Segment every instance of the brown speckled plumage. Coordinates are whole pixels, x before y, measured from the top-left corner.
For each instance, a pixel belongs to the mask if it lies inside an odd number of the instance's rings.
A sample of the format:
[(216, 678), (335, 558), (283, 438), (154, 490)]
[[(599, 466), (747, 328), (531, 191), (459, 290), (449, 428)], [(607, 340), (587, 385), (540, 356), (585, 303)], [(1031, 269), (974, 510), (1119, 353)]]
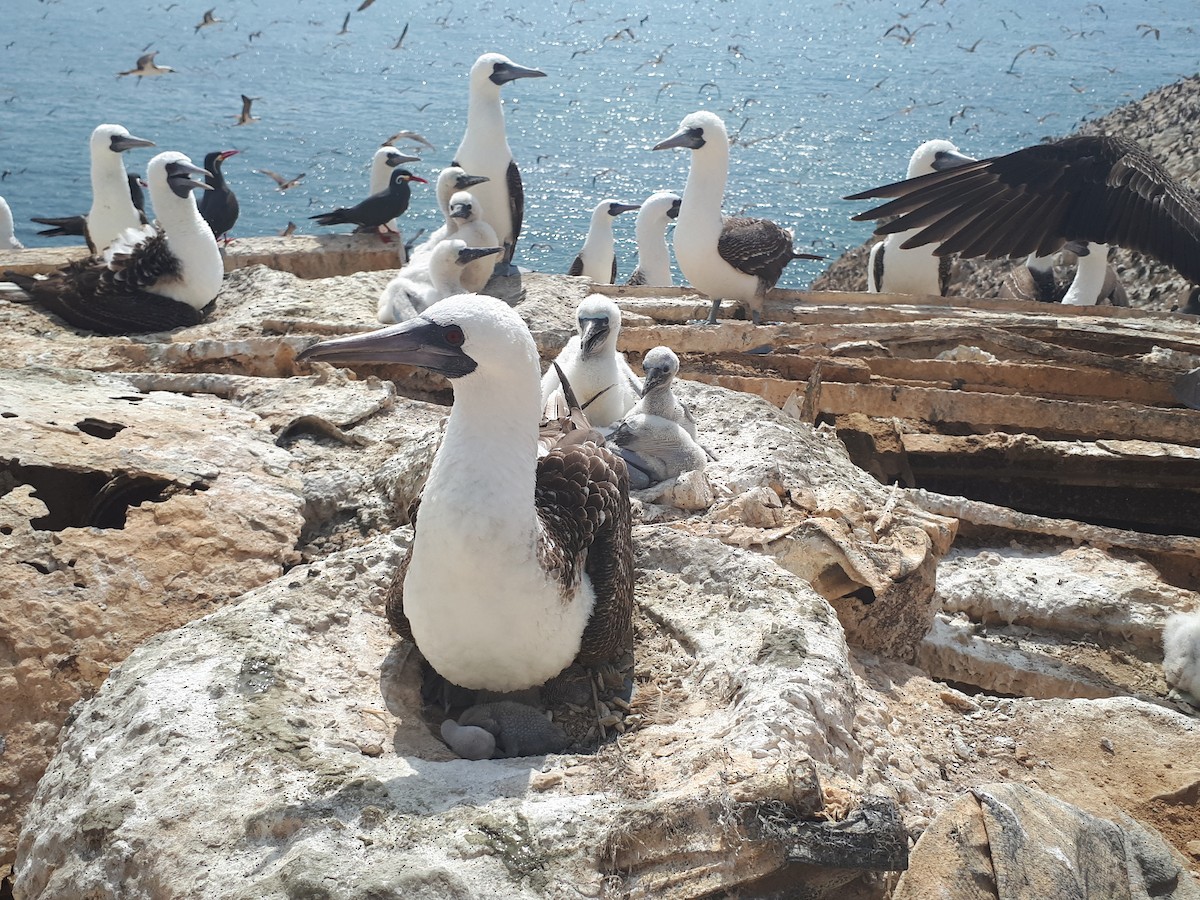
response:
[(768, 290), (777, 283), (784, 269), (793, 258), (793, 239), (790, 233), (778, 225), (766, 219), (738, 217), (725, 218), (717, 245), (718, 252), (722, 259), (738, 270), (757, 277), (760, 281), (760, 291)]

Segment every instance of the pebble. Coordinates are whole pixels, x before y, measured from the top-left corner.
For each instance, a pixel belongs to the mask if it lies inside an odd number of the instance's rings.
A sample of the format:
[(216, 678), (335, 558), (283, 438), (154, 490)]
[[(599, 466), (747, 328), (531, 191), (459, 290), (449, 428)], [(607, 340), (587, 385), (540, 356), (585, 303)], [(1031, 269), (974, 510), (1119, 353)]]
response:
[(974, 712), (980, 709), (980, 705), (967, 696), (959, 692), (950, 690), (944, 690), (939, 693), (940, 699), (947, 705), (962, 712)]

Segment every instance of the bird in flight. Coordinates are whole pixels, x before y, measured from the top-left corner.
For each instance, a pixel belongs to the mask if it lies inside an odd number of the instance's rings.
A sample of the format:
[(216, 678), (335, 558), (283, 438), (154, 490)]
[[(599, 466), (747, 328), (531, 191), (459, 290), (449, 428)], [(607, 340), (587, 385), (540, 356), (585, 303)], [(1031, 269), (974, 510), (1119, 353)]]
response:
[(306, 173), (302, 173), (289, 180), (275, 172), (270, 170), (254, 170), (255, 172), (266, 175), (276, 182), (279, 191), (284, 192), (295, 186), (304, 178)]

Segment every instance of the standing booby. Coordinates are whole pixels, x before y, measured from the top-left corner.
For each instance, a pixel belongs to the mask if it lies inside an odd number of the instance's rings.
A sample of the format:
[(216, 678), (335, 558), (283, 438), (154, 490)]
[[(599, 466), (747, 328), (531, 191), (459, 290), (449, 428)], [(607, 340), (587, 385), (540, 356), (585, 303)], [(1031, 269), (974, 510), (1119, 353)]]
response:
[(25, 247), (15, 236), (13, 216), (10, 207), (4, 198), (0, 196), (0, 250), (21, 250)]
[[(54, 218), (50, 217), (31, 217), (30, 221), (50, 227), (37, 231), (38, 236), (52, 237), (73, 236), (85, 237), (86, 233), (86, 215), (81, 215)], [(144, 213), (144, 204), (145, 200), (143, 190), (144, 183), (137, 174), (127, 174), (127, 180), (131, 201), (139, 214), (141, 224), (148, 222)]]
[(507, 141), (500, 92), (503, 85), (515, 79), (546, 76), (543, 71), (518, 66), (500, 53), (487, 53), (477, 59), (470, 72), (467, 127), (452, 164), (470, 172), (488, 177), (488, 182), (479, 185), (477, 193), (487, 220), (507, 250), (497, 268), (501, 274), (512, 275), (517, 273), (511, 262), (522, 224), (524, 211), (524, 194), (520, 174)]
[(502, 301), (482, 295), (457, 295), (439, 302), (415, 319), (374, 332), (318, 343), (298, 358), (336, 363), (405, 363), (446, 375), (454, 391), (454, 403), (422, 495), (411, 548), (395, 577), (386, 604), (387, 617), (399, 635), (413, 641), (434, 670), (451, 683), (467, 688), (512, 691), (544, 684), (577, 659), (587, 666), (615, 658), (630, 648), (632, 633), (633, 561), (627, 477), (623, 463), (605, 448), (588, 441), (555, 449), (539, 460), (537, 450), (539, 418), (538, 351), (524, 321)]
[(675, 255), (682, 272), (693, 288), (713, 299), (708, 324), (715, 324), (721, 299), (737, 300), (748, 307), (754, 324), (760, 324), (766, 292), (775, 285), (790, 260), (822, 258), (793, 251), (793, 233), (763, 218), (723, 217), (721, 208), (728, 175), (729, 143), (723, 120), (710, 111), (697, 111), (685, 117), (674, 134), (651, 149), (685, 148), (692, 151), (691, 163), (674, 234)]
[[(868, 259), (867, 288), (868, 293), (892, 293), (945, 296), (949, 286), (951, 273), (951, 261), (949, 257), (936, 258), (929, 248), (902, 249), (901, 244), (913, 233), (905, 232), (890, 235), (872, 246)], [(937, 171), (943, 171), (975, 160), (960, 153), (957, 147), (949, 141), (936, 139), (921, 143), (910, 157), (906, 177), (911, 178)]]
[[(862, 192), (845, 199), (895, 198), (853, 217), (854, 221), (899, 216), (875, 228), (879, 234), (916, 230), (903, 244), (905, 248), (936, 243), (935, 255), (999, 257), (1048, 256), (1072, 240), (1124, 247), (1146, 253), (1173, 267), (1192, 283), (1200, 283), (1200, 197), (1175, 179), (1157, 161), (1136, 144), (1118, 136), (1074, 136)], [(1079, 302), (1099, 286), (1094, 275), (1089, 276), (1090, 285), (1080, 285)], [(1091, 250), (1101, 261), (1106, 255), (1106, 246)]]
[(32, 299), (73, 325), (102, 334), (124, 334), (160, 331), (200, 323), (210, 310), (223, 280), (223, 262), (212, 231), (199, 213), (191, 191), (209, 189), (208, 184), (192, 177), (208, 174), (181, 153), (170, 151), (156, 155), (149, 163), (147, 179), (159, 226), (128, 230), (99, 257), (79, 261), (48, 277), (29, 277), (6, 271), (5, 276), (19, 285)]
[(427, 183), (425, 179), (419, 177), (406, 169), (398, 168), (393, 170), (386, 189), (371, 195), (352, 207), (338, 208), (331, 212), (309, 216), (323, 226), (346, 224), (376, 228), (404, 213), (408, 207), (411, 195), (410, 182)]
[(504, 249), (498, 246), (473, 247), (457, 237), (439, 243), (430, 255), (427, 277), (413, 279), (407, 267), (385, 287), (378, 300), (377, 317), (380, 322), (389, 324), (408, 320), (423, 312), (436, 302), (452, 295), (464, 293), (463, 276), (470, 266), (483, 261), (487, 270), (491, 268), (490, 258)]
[(660, 191), (651, 195), (642, 205), (637, 217), (635, 230), (638, 253), (638, 261), (635, 269), (627, 281), (626, 285), (651, 286), (668, 286), (672, 285), (669, 254), (665, 236), (667, 225), (678, 217), (681, 199), (677, 194), (667, 191)]
[(153, 51), (139, 57), (133, 69), (116, 73), (118, 78), (129, 75), (137, 76), (137, 85), (143, 77), (155, 77), (174, 72), (173, 68), (166, 66), (160, 66), (153, 61), (160, 51)]
[(624, 204), (612, 198), (603, 200), (594, 208), (585, 242), (569, 268), (567, 275), (588, 277), (596, 284), (612, 284), (616, 281), (617, 269), (613, 231), (613, 219), (624, 212), (640, 209), (640, 204)]
[[(616, 348), (620, 330), (621, 314), (619, 307), (609, 298), (595, 294), (586, 298), (578, 307), (577, 318), (579, 333), (571, 338), (555, 360), (557, 368), (562, 370), (593, 427), (602, 428), (619, 421), (640, 398), (641, 383)], [(566, 405), (556, 367), (552, 366), (542, 378), (542, 401), (548, 418), (559, 418)]]
[(198, 203), (198, 208), (201, 215), (211, 228), (215, 237), (229, 243), (228, 233), (237, 221), (239, 213), (239, 204), (236, 196), (225, 180), (222, 169), (223, 162), (241, 151), (235, 150), (209, 152), (205, 157), (204, 168), (207, 172), (206, 181), (211, 189), (203, 193)]
[[(463, 241), (468, 248), (500, 246), (497, 235), (485, 219), (478, 199), (470, 191), (459, 191), (452, 196), (449, 206), (449, 217), (458, 224), (452, 236)], [(464, 292), (480, 292), (487, 283), (496, 264), (489, 256), (470, 263), (463, 270), (461, 276)]]
[(1129, 303), (1127, 295), (1114, 268), (1107, 261), (1107, 247), (1072, 240), (1064, 246), (1062, 252), (1075, 258), (1077, 263), (1076, 275), (1070, 284), (1059, 284), (1054, 271), (1054, 254), (1047, 256), (1029, 255), (1023, 264), (1014, 267), (1006, 274), (1000, 290), (1000, 296), (1032, 301), (1055, 303), (1065, 302), (1068, 294), (1075, 300), (1071, 305), (1095, 305), (1106, 300), (1113, 306), (1127, 307)]
[(133, 136), (122, 126), (114, 124), (101, 124), (94, 129), (89, 140), (90, 156), (90, 175), (93, 198), (91, 207), (86, 216), (85, 238), (92, 253), (99, 254), (129, 228), (140, 228), (146, 224), (146, 218), (133, 204), (128, 176), (124, 166), (122, 154), (130, 149), (155, 146), (153, 142)]
[(444, 224), (434, 231), (426, 241), (416, 247), (411, 255), (410, 264), (432, 251), (440, 241), (453, 234), (458, 228), (459, 220), (450, 216), (450, 199), (460, 191), (466, 191), (489, 180), (486, 176), (472, 175), (465, 172), (460, 166), (450, 166), (442, 169), (436, 181), (435, 193), (438, 206), (444, 217)]

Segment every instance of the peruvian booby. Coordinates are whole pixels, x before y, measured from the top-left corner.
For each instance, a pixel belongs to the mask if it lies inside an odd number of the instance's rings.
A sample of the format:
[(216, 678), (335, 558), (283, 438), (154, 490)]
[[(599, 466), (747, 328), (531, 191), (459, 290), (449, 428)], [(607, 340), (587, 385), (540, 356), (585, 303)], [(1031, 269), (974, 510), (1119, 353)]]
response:
[(430, 256), (427, 269), (428, 277), (413, 279), (407, 267), (385, 287), (378, 300), (377, 317), (380, 322), (389, 324), (408, 320), (423, 312), (437, 301), (456, 294), (464, 293), (463, 278), (468, 268), (482, 260), (489, 271), (491, 266), (488, 258), (503, 251), (499, 246), (473, 247), (456, 237), (439, 243)]
[(386, 605), (387, 617), (398, 634), (413, 641), (435, 671), (448, 681), (465, 688), (512, 691), (544, 684), (576, 659), (587, 666), (612, 659), (629, 650), (632, 634), (633, 562), (627, 477), (623, 463), (604, 447), (588, 442), (557, 448), (539, 460), (536, 448), (540, 415), (538, 351), (524, 321), (502, 301), (482, 295), (459, 295), (440, 301), (417, 318), (378, 331), (317, 343), (298, 358), (336, 363), (402, 363), (425, 368), (449, 377), (455, 400), (421, 498), (411, 547), (394, 580)]
[(486, 176), (472, 175), (457, 166), (450, 166), (441, 170), (436, 181), (435, 191), (437, 204), (443, 215), (444, 223), (430, 235), (428, 239), (416, 247), (410, 257), (410, 264), (432, 251), (440, 241), (453, 234), (458, 228), (459, 220), (450, 216), (450, 201), (453, 195), (460, 191), (466, 191), (489, 180)]
[(1069, 284), (1058, 282), (1054, 269), (1054, 254), (1047, 256), (1029, 255), (1023, 263), (1012, 268), (1006, 275), (1000, 289), (1000, 296), (1039, 302), (1060, 303), (1070, 294), (1075, 302), (1071, 305), (1093, 305), (1107, 301), (1113, 306), (1127, 307), (1129, 303), (1127, 294), (1114, 268), (1107, 260), (1107, 247), (1072, 240), (1063, 246), (1062, 253), (1075, 259), (1077, 266), (1075, 277)]
[[(868, 260), (867, 289), (868, 293), (892, 293), (945, 296), (949, 286), (951, 273), (951, 261), (949, 257), (935, 257), (929, 248), (902, 249), (901, 245), (912, 233), (904, 232), (890, 235), (872, 246)], [(923, 143), (916, 148), (909, 160), (906, 177), (911, 178), (937, 171), (943, 171), (975, 160), (960, 153), (957, 147), (949, 141), (935, 139)]]
[[(579, 333), (571, 337), (554, 361), (564, 374), (593, 426), (602, 428), (620, 420), (639, 399), (642, 385), (616, 347), (620, 331), (621, 311), (614, 301), (601, 295), (595, 294), (586, 298), (578, 307), (577, 318)], [(553, 365), (545, 374), (541, 383), (543, 405), (548, 419), (560, 418), (566, 406), (560, 379)]]
[(515, 79), (546, 76), (543, 71), (519, 66), (499, 53), (486, 53), (479, 57), (472, 67), (469, 78), (469, 99), (466, 131), (451, 163), (469, 172), (488, 177), (489, 181), (478, 186), (477, 195), (483, 206), (487, 222), (493, 228), (506, 251), (497, 269), (501, 274), (512, 275), (517, 273), (511, 262), (522, 224), (524, 212), (524, 195), (521, 177), (507, 141), (500, 91), (503, 85)]
[(666, 242), (666, 229), (670, 222), (677, 219), (682, 199), (674, 192), (660, 191), (651, 195), (642, 205), (637, 217), (635, 230), (638, 253), (638, 261), (635, 269), (627, 281), (626, 285), (657, 286), (668, 286), (672, 284), (669, 253)]
[(424, 179), (403, 168), (395, 168), (392, 173), (386, 189), (373, 194), (351, 207), (342, 208), (308, 217), (323, 226), (346, 224), (376, 228), (404, 213), (408, 207), (411, 194), (410, 182), (427, 183)]
[(159, 225), (128, 230), (99, 257), (79, 261), (47, 277), (29, 277), (10, 272), (4, 273), (35, 301), (74, 326), (103, 334), (125, 334), (161, 331), (200, 323), (211, 309), (223, 280), (223, 261), (211, 229), (200, 215), (191, 191), (210, 189), (206, 183), (193, 177), (208, 174), (181, 153), (170, 151), (156, 155), (148, 165), (147, 182)]
[[(451, 237), (463, 241), (468, 248), (491, 247), (500, 245), (497, 235), (486, 220), (480, 203), (471, 191), (457, 191), (451, 198), (449, 206), (449, 218), (458, 224)], [(461, 275), (464, 292), (480, 292), (487, 283), (495, 266), (495, 262), (489, 255), (470, 263), (463, 268)]]
[(674, 234), (675, 253), (679, 268), (692, 287), (713, 299), (708, 324), (715, 324), (721, 299), (737, 300), (748, 307), (753, 323), (760, 324), (765, 294), (777, 282), (787, 264), (794, 259), (818, 259), (823, 257), (794, 252), (792, 232), (762, 218), (724, 217), (721, 212), (729, 165), (729, 141), (723, 121), (710, 111), (697, 111), (684, 118), (675, 134), (655, 145), (652, 149), (682, 148), (692, 150), (691, 163)]
[(674, 394), (673, 383), (680, 366), (678, 357), (668, 346), (656, 346), (644, 354), (642, 365), (645, 376), (640, 398), (629, 413), (659, 416), (675, 422), (683, 428), (691, 438), (696, 438), (696, 423), (689, 410)]
[(240, 114), (236, 115), (235, 127), (248, 125), (260, 120), (260, 117), (253, 116), (251, 112), (251, 108), (254, 101), (261, 98), (250, 97), (245, 94), (241, 95), (242, 107)]
[(617, 269), (613, 230), (613, 221), (616, 216), (628, 211), (640, 209), (640, 204), (625, 204), (611, 198), (600, 201), (593, 210), (585, 242), (569, 268), (567, 275), (588, 277), (596, 284), (612, 284), (616, 281)]
[(155, 77), (174, 72), (173, 68), (166, 66), (160, 66), (154, 61), (159, 51), (154, 51), (138, 57), (135, 68), (117, 73), (117, 78), (129, 75), (137, 76), (137, 85), (143, 77)]
[(14, 222), (11, 210), (6, 200), (0, 196), (0, 249), (7, 250), (22, 250), (25, 246), (15, 237)]
[(225, 180), (222, 167), (225, 160), (241, 151), (235, 150), (209, 152), (205, 157), (204, 168), (207, 172), (206, 181), (211, 189), (202, 194), (197, 205), (202, 218), (208, 223), (215, 237), (228, 243), (228, 233), (237, 221), (239, 213), (239, 203), (236, 196)]
[(94, 129), (89, 140), (90, 162), (90, 176), (93, 198), (91, 207), (86, 215), (85, 238), (92, 253), (99, 254), (128, 229), (143, 227), (147, 219), (133, 204), (130, 185), (123, 161), (123, 153), (133, 148), (154, 147), (154, 142), (133, 136), (122, 126), (114, 124), (101, 124)]
[[(30, 221), (50, 227), (37, 231), (38, 236), (53, 237), (71, 236), (86, 237), (86, 215), (81, 215), (54, 218), (50, 217), (31, 217)], [(143, 225), (147, 222), (144, 212), (144, 183), (137, 174), (128, 174), (127, 179), (131, 200)]]
[[(858, 193), (845, 199), (894, 198), (854, 217), (854, 221), (899, 216), (875, 229), (878, 234), (917, 230), (902, 247), (936, 244), (935, 255), (1002, 257), (1048, 256), (1072, 240), (1123, 247), (1143, 252), (1177, 269), (1189, 281), (1200, 284), (1200, 197), (1171, 176), (1164, 167), (1138, 145), (1122, 137), (1085, 135), (1067, 138)], [(1103, 260), (1106, 246), (1091, 251)]]

